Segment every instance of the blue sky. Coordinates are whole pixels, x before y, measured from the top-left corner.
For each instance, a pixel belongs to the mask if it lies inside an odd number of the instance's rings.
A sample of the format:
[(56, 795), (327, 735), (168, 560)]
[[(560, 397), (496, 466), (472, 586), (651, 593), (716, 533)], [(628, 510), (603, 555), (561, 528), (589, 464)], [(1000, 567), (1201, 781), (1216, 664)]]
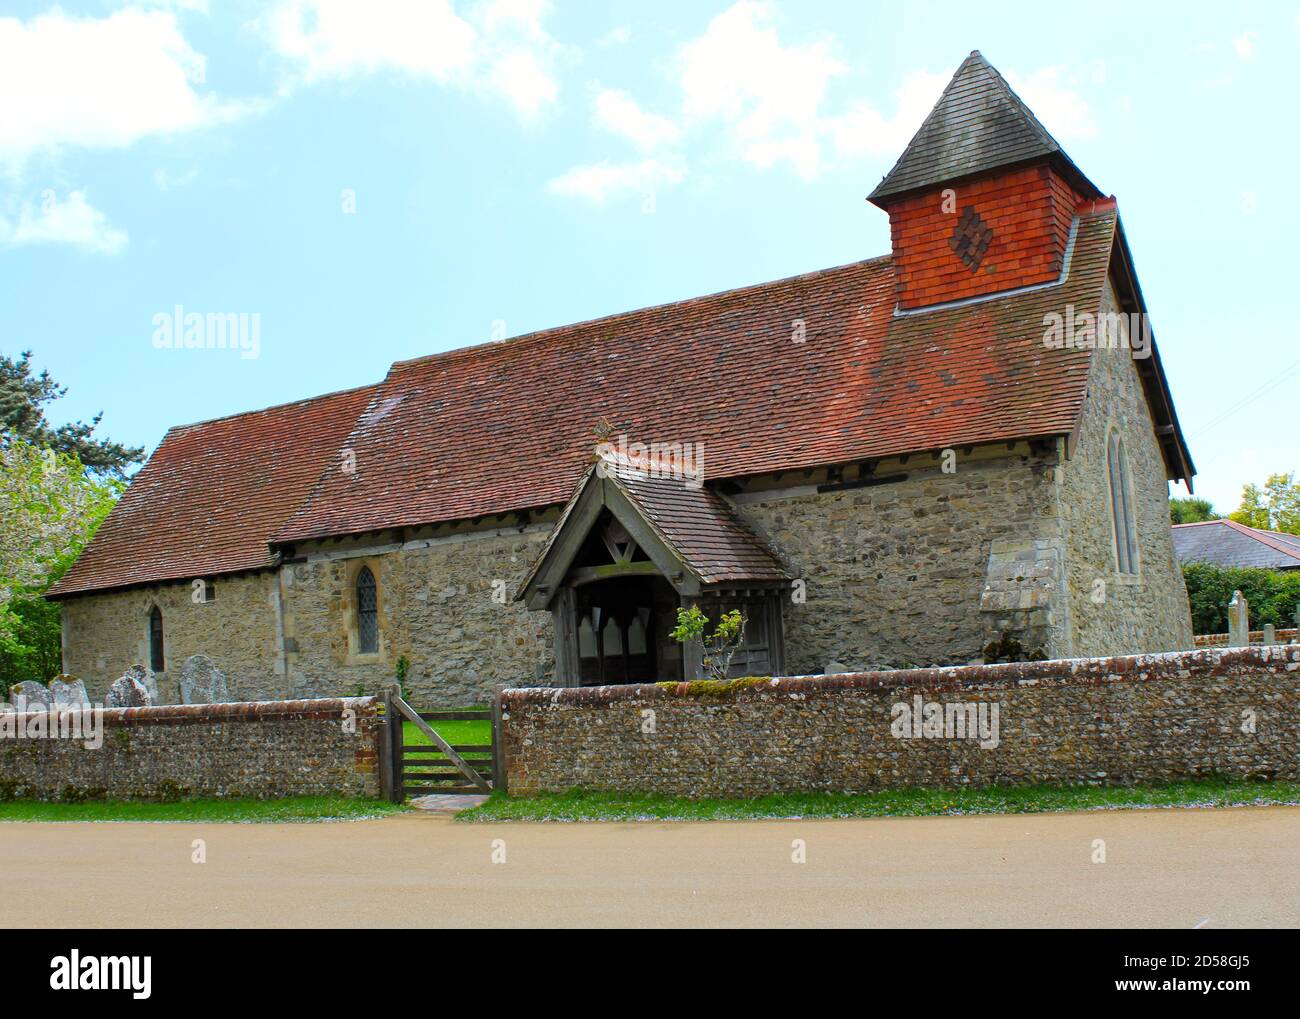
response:
[[(976, 47), (1003, 72), (1094, 183), (1117, 196), (1181, 419), (1198, 466), (1197, 491), (1231, 510), (1244, 482), (1300, 468), (1294, 402), (1300, 378), (1297, 320), (1295, 68), (1300, 61), (1300, 4), (1067, 5), (699, 2), (595, 3), (286, 0), (282, 2), (3, 3), (0, 32), (0, 351), (27, 349), (71, 391), (58, 414), (83, 418), (103, 409), (107, 435), (152, 449), (169, 426), (380, 380), (391, 361), (888, 253), (887, 218), (863, 199), (889, 168), (963, 56)], [(260, 316), (258, 357), (218, 350), (158, 349), (156, 316), (183, 310)]]

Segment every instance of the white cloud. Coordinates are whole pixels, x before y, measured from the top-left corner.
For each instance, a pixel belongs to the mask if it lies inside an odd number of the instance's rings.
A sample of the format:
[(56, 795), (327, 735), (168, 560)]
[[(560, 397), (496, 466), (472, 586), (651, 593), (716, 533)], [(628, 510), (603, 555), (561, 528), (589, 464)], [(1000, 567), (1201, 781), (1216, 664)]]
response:
[(1251, 60), (1255, 54), (1255, 41), (1259, 34), (1254, 31), (1246, 31), (1241, 35), (1234, 38), (1232, 43), (1237, 56), (1244, 60)]
[(82, 191), (72, 191), (63, 202), (51, 191), (43, 194), (39, 208), (29, 202), (22, 206), (16, 222), (12, 224), (0, 217), (0, 243), (11, 246), (52, 243), (69, 244), (91, 252), (112, 255), (120, 253), (128, 243), (127, 233), (112, 227), (103, 213), (90, 205)]
[[(677, 58), (688, 130), (719, 122), (726, 124), (728, 138), (743, 159), (761, 168), (786, 165), (805, 178), (815, 177), (826, 165), (828, 148), (839, 158), (898, 156), (915, 133), (951, 78), (952, 72), (911, 71), (894, 93), (894, 112), (888, 114), (880, 104), (860, 99), (837, 111), (826, 109), (829, 85), (847, 70), (826, 40), (788, 45), (778, 36), (774, 7), (762, 0), (740, 0), (710, 22), (704, 34), (683, 46)], [(1013, 86), (1044, 124), (1061, 140), (1095, 135), (1097, 127), (1087, 104), (1060, 67), (1045, 67), (1025, 76), (1007, 75)], [(1095, 60), (1086, 73), (1095, 85), (1105, 80), (1105, 63)]]
[(1063, 83), (1065, 69), (1058, 66), (1049, 66), (1024, 76), (1008, 71), (1005, 76), (1010, 85), (1034, 114), (1057, 140), (1062, 141), (1095, 136), (1097, 127), (1088, 105), (1081, 95)]
[(342, 0), (286, 0), (271, 10), (264, 23), (274, 46), (283, 55), (298, 62), (306, 81), (370, 73), (387, 68), (444, 81), (473, 64), (477, 31), (458, 16), (445, 0), (373, 0), (365, 5)]
[(603, 48), (627, 44), (631, 39), (633, 34), (631, 28), (627, 26), (617, 26), (596, 39), (596, 46)]
[(856, 102), (845, 114), (826, 118), (821, 125), (829, 134), (838, 153), (846, 157), (875, 156), (897, 157), (904, 149), (935, 104), (952, 75), (952, 70), (936, 73), (919, 70), (909, 73), (894, 94), (896, 104), (893, 116), (885, 116), (867, 102)]
[(742, 0), (711, 20), (704, 34), (683, 46), (678, 56), (686, 116), (697, 121), (721, 119), (727, 123), (743, 158), (762, 167), (786, 160), (805, 176), (815, 173), (821, 159), (816, 127), (819, 108), (830, 80), (846, 69), (832, 54), (828, 43), (819, 41), (800, 46), (784, 46), (772, 24), (775, 15), (771, 6), (758, 0)]
[(184, 186), (190, 183), (198, 177), (199, 169), (196, 165), (181, 173), (172, 173), (164, 168), (157, 168), (153, 174), (153, 180), (158, 189), (165, 191)]
[(568, 197), (582, 198), (601, 205), (611, 197), (629, 194), (647, 195), (662, 187), (678, 183), (684, 178), (685, 172), (681, 166), (655, 159), (647, 159), (639, 162), (612, 164), (607, 161), (575, 167), (549, 182), (548, 189), (554, 193)]
[(551, 68), (560, 48), (542, 26), (548, 5), (542, 0), (493, 0), (462, 18), (448, 0), (368, 0), (363, 4), (348, 0), (282, 0), (257, 24), (276, 51), (296, 66), (301, 79), (307, 83), (391, 71), (448, 85), (487, 90), (505, 99), (522, 119), (531, 119), (557, 99), (558, 87)]
[(676, 141), (681, 135), (676, 123), (666, 117), (644, 111), (632, 96), (621, 90), (601, 89), (594, 98), (595, 122), (603, 128), (627, 139), (641, 149), (648, 150)]
[(77, 18), (56, 9), (27, 21), (0, 17), (0, 161), (14, 171), (36, 152), (70, 146), (109, 148), (125, 147), (146, 136), (192, 129), (233, 118), (250, 109), (247, 104), (225, 101), (199, 89), (204, 81), (204, 58), (183, 38), (172, 12), (127, 8), (104, 18)]

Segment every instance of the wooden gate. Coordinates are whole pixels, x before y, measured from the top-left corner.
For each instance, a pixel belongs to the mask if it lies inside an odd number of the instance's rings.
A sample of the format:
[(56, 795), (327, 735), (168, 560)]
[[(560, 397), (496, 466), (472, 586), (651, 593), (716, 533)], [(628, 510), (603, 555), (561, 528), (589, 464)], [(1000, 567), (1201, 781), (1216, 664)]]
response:
[[(498, 727), (492, 710), (416, 710), (394, 690), (385, 695), (386, 726), (389, 745), (388, 764), (385, 787), (391, 790), (391, 800), (402, 803), (408, 796), (460, 793), (490, 793), (499, 783)], [(490, 742), (483, 744), (451, 744), (428, 723), (440, 721), (492, 721)], [(409, 721), (428, 739), (428, 743), (408, 743), (404, 721)]]

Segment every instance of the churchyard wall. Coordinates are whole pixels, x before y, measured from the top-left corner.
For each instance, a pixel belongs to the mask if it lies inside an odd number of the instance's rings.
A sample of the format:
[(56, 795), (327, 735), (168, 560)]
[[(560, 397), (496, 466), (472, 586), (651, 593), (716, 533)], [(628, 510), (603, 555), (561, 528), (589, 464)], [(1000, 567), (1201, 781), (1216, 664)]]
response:
[(501, 695), (502, 735), (509, 794), (516, 795), (581, 788), (705, 797), (822, 791), (859, 792), (905, 787), (1155, 783), (1209, 776), (1300, 780), (1300, 645), (1284, 645), (1103, 658), (840, 675), (558, 690), (510, 690)]
[(0, 797), (74, 801), (109, 798), (166, 800), (203, 796), (263, 798), (300, 795), (381, 796), (379, 753), (383, 721), (376, 698), (340, 698), (296, 701), (159, 706), (55, 712), (0, 712)]

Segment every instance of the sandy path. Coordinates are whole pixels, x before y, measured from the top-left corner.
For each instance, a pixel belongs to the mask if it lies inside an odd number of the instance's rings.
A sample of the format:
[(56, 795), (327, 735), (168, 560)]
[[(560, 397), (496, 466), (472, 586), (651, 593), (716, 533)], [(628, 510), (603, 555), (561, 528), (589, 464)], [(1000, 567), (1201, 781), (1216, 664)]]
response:
[[(1228, 810), (1121, 811), (1029, 816), (764, 822), (468, 825), (430, 814), (323, 824), (0, 824), (0, 852), (7, 861), (40, 861), (40, 879), (27, 894), (0, 897), (0, 923), (6, 926), (721, 926), (732, 925), (999, 926), (1300, 926), (1300, 808), (1244, 808)], [(191, 862), (193, 839), (206, 840), (207, 863)], [(1094, 839), (1105, 839), (1107, 863), (1092, 863)], [(796, 838), (806, 843), (806, 863), (791, 861)], [(494, 840), (504, 840), (505, 863), (492, 863)]]

